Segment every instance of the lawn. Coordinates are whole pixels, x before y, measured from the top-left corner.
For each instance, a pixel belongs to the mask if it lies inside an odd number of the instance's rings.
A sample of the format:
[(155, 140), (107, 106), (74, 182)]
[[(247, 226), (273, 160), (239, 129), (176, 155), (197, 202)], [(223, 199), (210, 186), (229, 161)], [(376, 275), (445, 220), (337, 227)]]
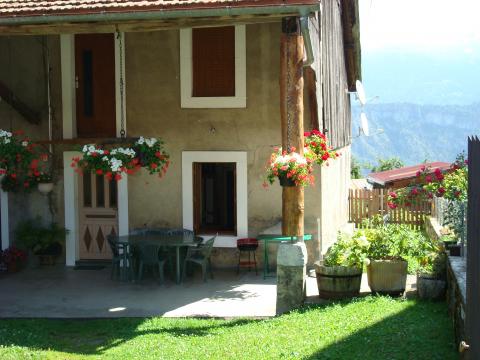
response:
[(356, 359), (430, 359), (457, 359), (453, 341), (453, 332), (445, 303), (420, 302), (415, 300), (392, 299), (387, 297), (368, 297), (351, 301), (328, 305), (307, 307), (276, 318), (264, 320), (167, 319), (160, 318), (144, 319), (86, 320), (0, 320), (0, 359), (6, 359), (210, 359), (337, 359), (341, 360)]

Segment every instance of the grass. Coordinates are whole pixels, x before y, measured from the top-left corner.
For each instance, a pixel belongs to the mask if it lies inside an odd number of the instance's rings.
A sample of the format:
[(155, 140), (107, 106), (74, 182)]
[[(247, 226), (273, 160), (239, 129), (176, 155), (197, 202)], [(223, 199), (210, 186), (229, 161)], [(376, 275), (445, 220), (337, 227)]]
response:
[(337, 359), (341, 360), (358, 359), (417, 359), (457, 359), (453, 342), (454, 336), (445, 303), (422, 302), (415, 300), (392, 299), (387, 297), (369, 297), (328, 305), (307, 307), (276, 318), (265, 320), (166, 319), (161, 318), (143, 319), (80, 320), (0, 320), (0, 359), (210, 359)]

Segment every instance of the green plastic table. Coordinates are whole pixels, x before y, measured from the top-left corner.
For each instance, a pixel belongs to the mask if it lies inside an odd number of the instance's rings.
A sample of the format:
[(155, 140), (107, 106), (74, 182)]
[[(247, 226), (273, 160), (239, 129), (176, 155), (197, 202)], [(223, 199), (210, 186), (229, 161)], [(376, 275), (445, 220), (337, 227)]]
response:
[(116, 238), (116, 242), (134, 247), (142, 244), (143, 243), (153, 243), (159, 246), (175, 248), (176, 252), (176, 283), (179, 284), (181, 279), (180, 248), (184, 247), (195, 246), (202, 241), (201, 237), (182, 234), (168, 234), (151, 234), (143, 235), (139, 234), (119, 236)]
[[(297, 240), (297, 236), (286, 236), (275, 234), (262, 234), (257, 236), (258, 241), (264, 241), (264, 280), (268, 277), (273, 277), (273, 275), (269, 275), (269, 268), (268, 245), (269, 242), (293, 242)], [(306, 234), (302, 237), (304, 241), (309, 241), (313, 238), (311, 234)]]

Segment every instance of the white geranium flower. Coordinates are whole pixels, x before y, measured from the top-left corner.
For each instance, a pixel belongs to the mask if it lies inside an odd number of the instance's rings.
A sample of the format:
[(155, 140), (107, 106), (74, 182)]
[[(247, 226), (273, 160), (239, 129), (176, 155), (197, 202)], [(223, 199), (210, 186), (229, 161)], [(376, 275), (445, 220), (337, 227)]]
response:
[(155, 138), (149, 138), (151, 139), (146, 139), (145, 141), (147, 145), (147, 146), (151, 147), (155, 146), (154, 145), (157, 141), (157, 139)]
[(22, 146), (27, 147), (28, 145), (28, 141), (22, 141), (21, 145), (22, 143)]
[(102, 157), (102, 161), (107, 162), (109, 161), (109, 158), (107, 156), (103, 156), (105, 157)]
[(121, 160), (120, 159), (112, 158), (110, 161), (110, 166), (113, 172), (118, 172), (122, 166), (123, 164)]
[(145, 140), (143, 136), (142, 136), (137, 140), (137, 144), (141, 145), (145, 143)]

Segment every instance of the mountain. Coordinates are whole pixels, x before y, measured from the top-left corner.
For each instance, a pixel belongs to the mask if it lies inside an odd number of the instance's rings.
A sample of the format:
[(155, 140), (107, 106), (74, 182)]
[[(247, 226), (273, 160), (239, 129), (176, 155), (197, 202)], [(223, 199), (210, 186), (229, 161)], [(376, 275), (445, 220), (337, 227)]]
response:
[[(480, 102), (469, 105), (426, 105), (407, 103), (396, 103), (376, 104), (370, 103), (365, 106), (364, 110), (369, 120), (370, 136), (358, 136), (360, 107), (354, 106), (352, 110), (352, 155), (361, 162), (376, 163), (378, 158), (398, 157), (404, 161), (406, 165), (413, 165), (426, 161), (453, 161), (458, 153), (467, 149), (467, 140), (470, 135), (480, 135)], [(378, 130), (383, 128), (383, 132)]]
[(368, 97), (378, 96), (377, 102), (387, 103), (398, 102), (406, 102), (422, 104), (447, 105), (453, 104), (466, 105), (480, 101), (478, 90), (478, 84), (480, 80), (480, 47), (473, 47), (461, 50), (430, 53), (398, 52), (381, 51), (375, 52), (365, 52), (362, 56), (362, 63), (363, 81)]

